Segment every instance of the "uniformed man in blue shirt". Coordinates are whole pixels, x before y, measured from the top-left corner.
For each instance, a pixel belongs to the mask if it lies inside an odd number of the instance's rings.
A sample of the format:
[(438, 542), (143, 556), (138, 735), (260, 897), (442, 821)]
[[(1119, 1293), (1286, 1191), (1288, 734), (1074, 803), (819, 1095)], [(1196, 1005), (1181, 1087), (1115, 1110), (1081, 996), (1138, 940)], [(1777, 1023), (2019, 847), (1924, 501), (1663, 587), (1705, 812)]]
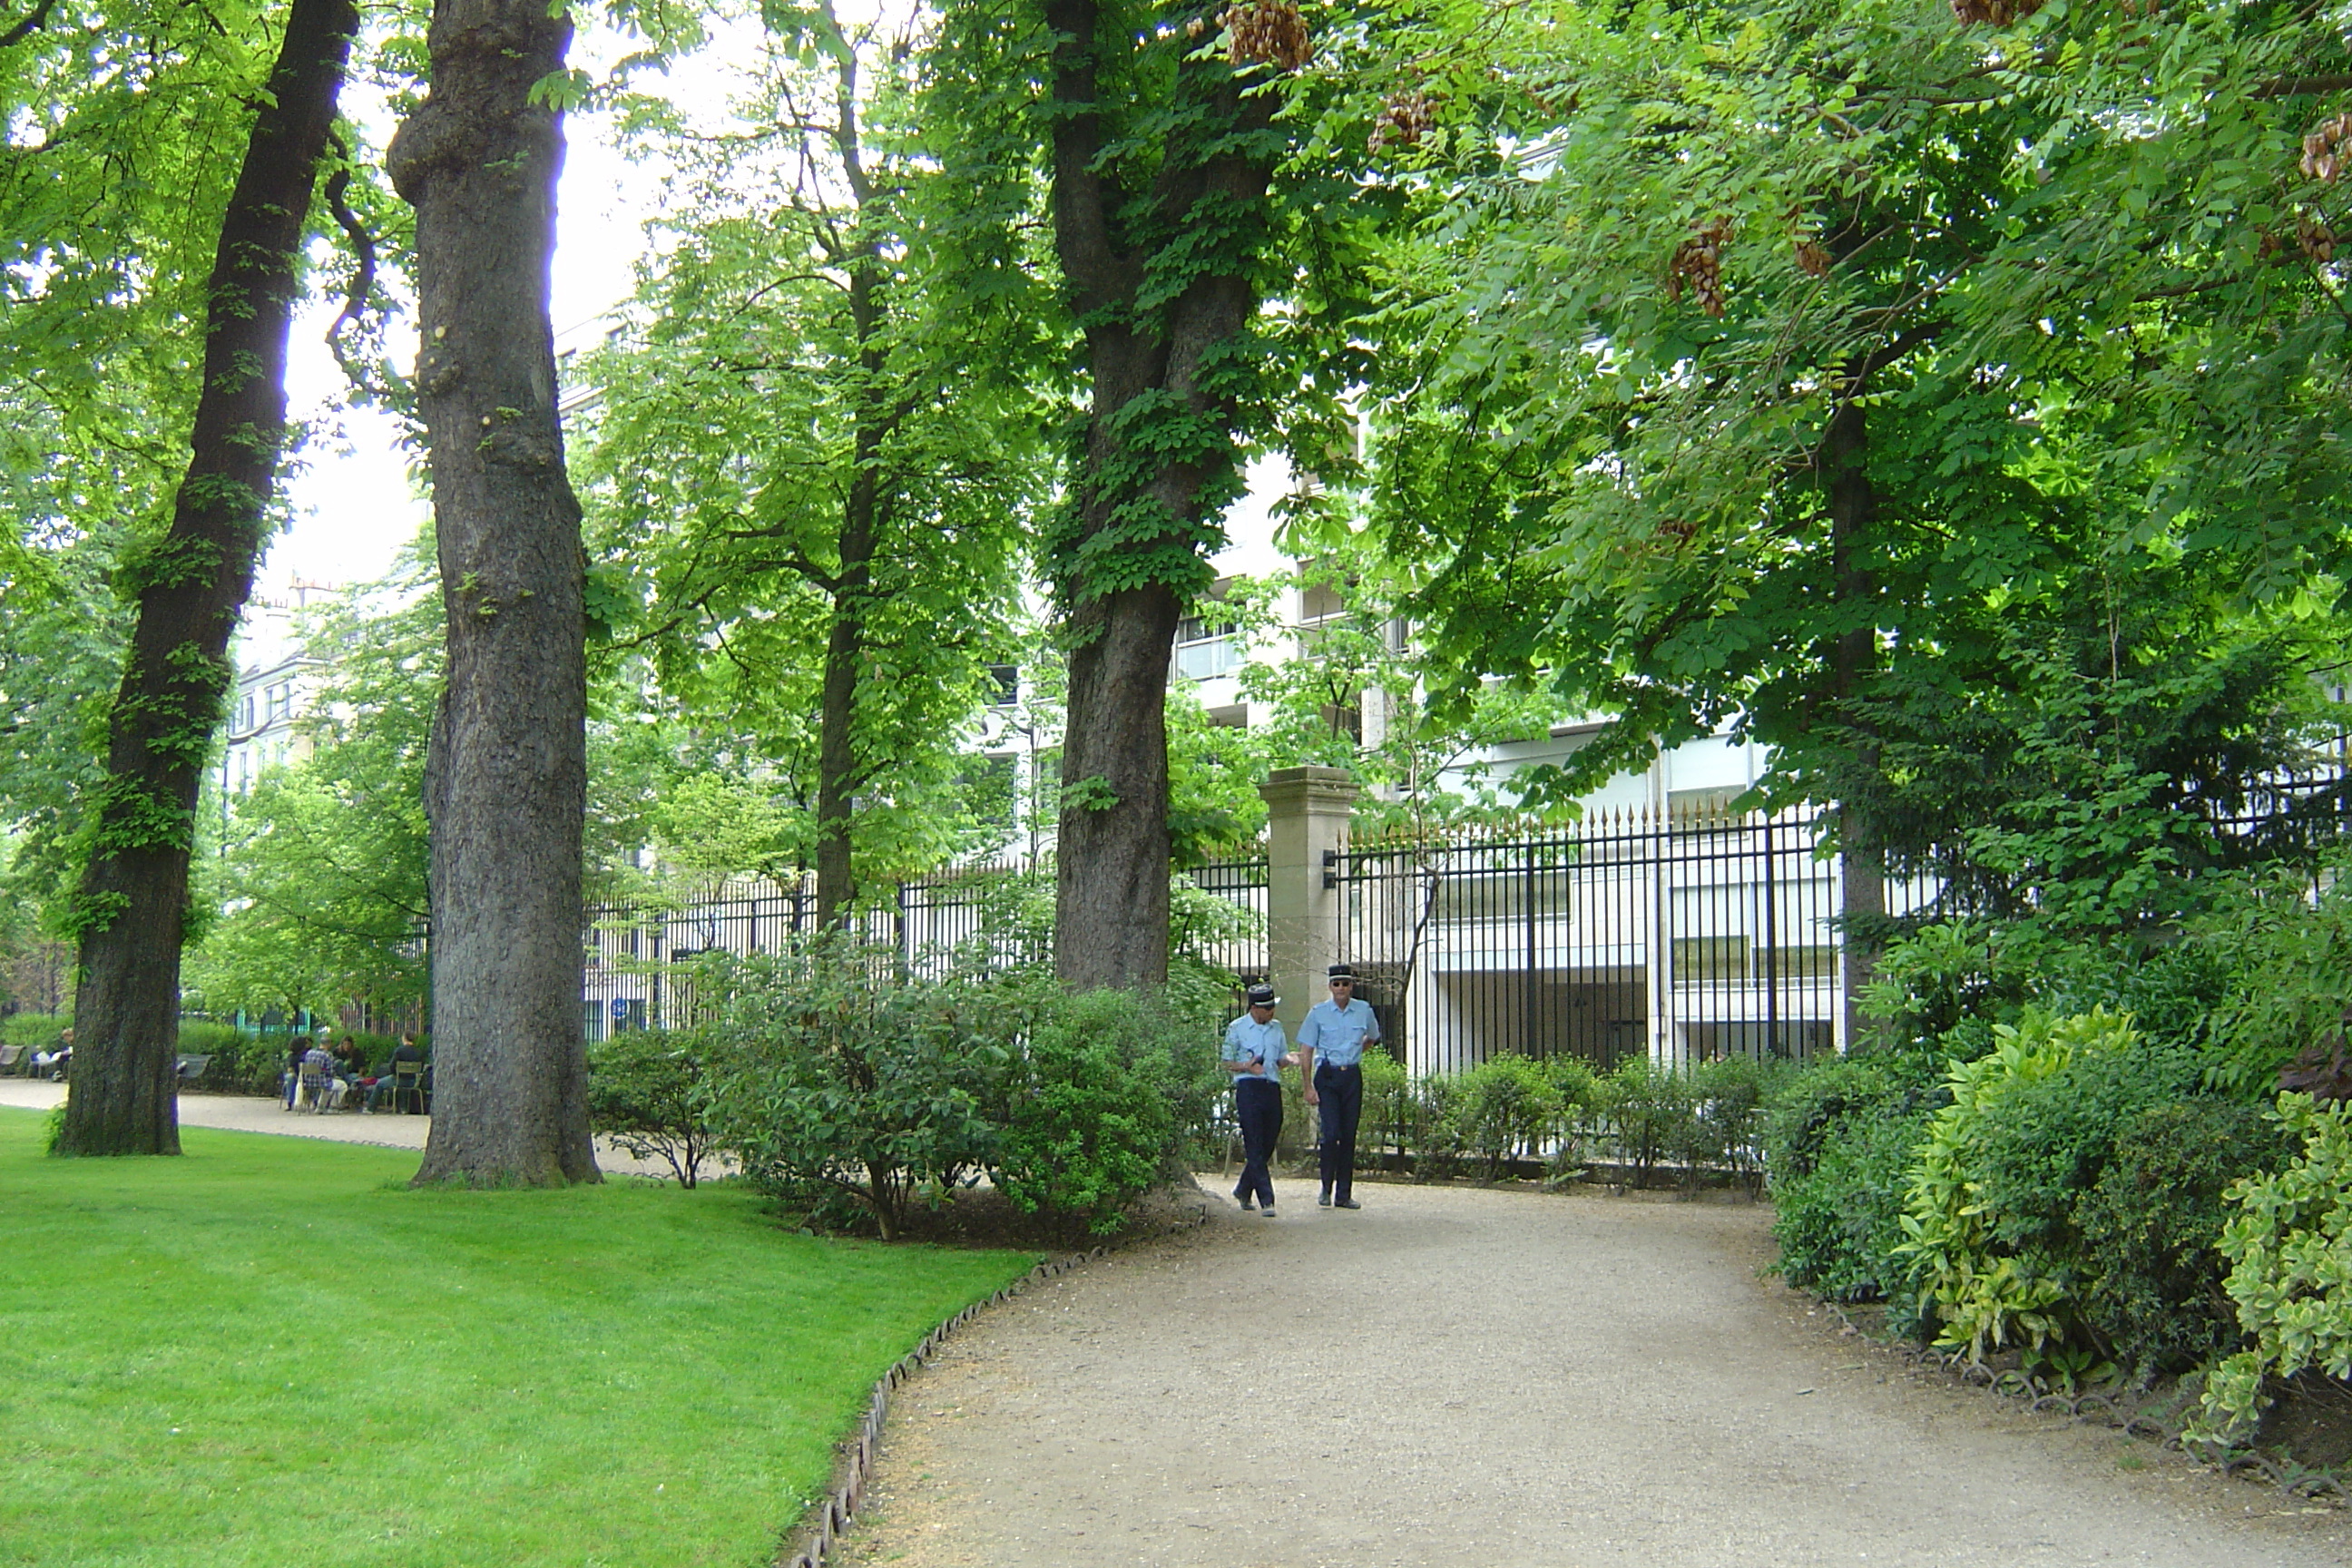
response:
[(1228, 1026), (1221, 1053), (1223, 1068), (1234, 1078), (1237, 1116), (1244, 1140), (1245, 1163), (1234, 1197), (1245, 1212), (1256, 1205), (1268, 1218), (1275, 1214), (1275, 1195), (1269, 1168), (1284, 1118), (1278, 1069), (1294, 1065), (1296, 1058), (1286, 1052), (1286, 1039), (1282, 1026), (1274, 1017), (1276, 997), (1272, 986), (1259, 985), (1248, 989), (1246, 1013)]
[(1308, 1080), (1304, 1098), (1307, 1105), (1319, 1109), (1321, 1206), (1353, 1210), (1361, 1207), (1352, 1197), (1352, 1171), (1363, 1093), (1361, 1060), (1365, 1047), (1382, 1038), (1371, 1005), (1355, 997), (1352, 967), (1339, 963), (1327, 972), (1332, 996), (1311, 1008), (1299, 1029), (1297, 1058)]

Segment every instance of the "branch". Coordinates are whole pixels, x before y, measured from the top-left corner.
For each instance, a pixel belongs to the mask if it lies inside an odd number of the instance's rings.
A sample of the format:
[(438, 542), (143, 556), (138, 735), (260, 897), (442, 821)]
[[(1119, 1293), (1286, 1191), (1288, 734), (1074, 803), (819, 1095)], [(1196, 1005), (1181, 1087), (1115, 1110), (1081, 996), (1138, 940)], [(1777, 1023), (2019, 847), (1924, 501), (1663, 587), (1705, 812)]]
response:
[(1051, 95), (1056, 116), (1052, 146), (1052, 203), (1059, 262), (1072, 287), (1074, 311), (1081, 320), (1124, 297), (1134, 261), (1118, 251), (1111, 234), (1109, 180), (1102, 168), (1103, 133), (1099, 107), (1097, 54), (1103, 34), (1110, 30), (1097, 0), (1049, 0), (1045, 11), (1048, 26), (1056, 36), (1052, 53)]
[(57, 0), (39, 0), (35, 9), (22, 20), (0, 36), (0, 48), (10, 47), (22, 41), (45, 26)]
[(2253, 88), (2248, 96), (2259, 100), (2336, 93), (2352, 89), (2352, 75), (2338, 74), (2274, 79)]
[(363, 371), (354, 366), (345, 351), (342, 337), (345, 327), (361, 325), (377, 280), (377, 257), (372, 236), (345, 199), (351, 178), (349, 150), (339, 135), (330, 133), (329, 143), (342, 165), (335, 170), (325, 185), (324, 195), (330, 209), (352, 244), (356, 265), (341, 311), (329, 328), (324, 338), (336, 362), (352, 385), (373, 392)]

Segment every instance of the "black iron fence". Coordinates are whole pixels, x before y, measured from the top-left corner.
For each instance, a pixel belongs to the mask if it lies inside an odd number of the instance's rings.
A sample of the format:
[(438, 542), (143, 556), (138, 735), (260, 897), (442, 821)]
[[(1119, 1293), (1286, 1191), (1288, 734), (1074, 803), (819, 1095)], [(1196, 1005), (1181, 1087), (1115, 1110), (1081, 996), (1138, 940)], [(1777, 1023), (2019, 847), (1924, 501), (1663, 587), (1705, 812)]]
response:
[[(1822, 817), (1795, 813), (1748, 816), (1604, 811), (1567, 831), (1363, 843), (1330, 858), (1327, 881), (1339, 893), (1340, 957), (1357, 968), (1360, 993), (1380, 1011), (1391, 1048), (1418, 1072), (1454, 1072), (1507, 1051), (1538, 1058), (1570, 1053), (1605, 1069), (1628, 1054), (1688, 1063), (1729, 1056), (1798, 1058), (1835, 1047), (1843, 1024), (1839, 863), (1823, 850)], [(1888, 913), (1903, 915), (1932, 897), (1932, 883), (1908, 879), (1886, 887)]]
[[(600, 1039), (615, 1030), (685, 1023), (691, 983), (682, 966), (707, 952), (721, 951), (743, 957), (776, 952), (816, 929), (814, 878), (730, 881), (672, 904), (592, 909), (583, 945), (583, 1023), (588, 1039)], [(1049, 861), (956, 867), (906, 879), (869, 900), (853, 918), (852, 930), (866, 944), (898, 952), (910, 973), (939, 973), (956, 964), (995, 971), (1050, 963), (1055, 887)], [(1179, 944), (1204, 962), (1251, 981), (1265, 973), (1266, 860), (1262, 857), (1206, 864), (1185, 875), (1209, 900), (1179, 907)]]

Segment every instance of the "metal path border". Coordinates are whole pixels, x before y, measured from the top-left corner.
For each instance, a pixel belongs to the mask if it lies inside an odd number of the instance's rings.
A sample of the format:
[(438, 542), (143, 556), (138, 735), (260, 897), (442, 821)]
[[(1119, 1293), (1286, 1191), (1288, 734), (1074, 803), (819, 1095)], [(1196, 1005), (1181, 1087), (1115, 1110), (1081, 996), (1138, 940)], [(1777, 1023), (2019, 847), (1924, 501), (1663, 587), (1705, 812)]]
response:
[(837, 1540), (856, 1518), (871, 1474), (894, 1391), (930, 1363), (949, 1336), (985, 1309), (1012, 1300), (1033, 1285), (1057, 1279), (1107, 1255), (1108, 1248), (1099, 1246), (1093, 1250), (1040, 1263), (1024, 1276), (942, 1321), (874, 1383), (866, 1414), (855, 1436), (838, 1445), (832, 1483), (826, 1496), (814, 1503), (786, 1538), (795, 1543), (774, 1561), (775, 1568), (824, 1568)]

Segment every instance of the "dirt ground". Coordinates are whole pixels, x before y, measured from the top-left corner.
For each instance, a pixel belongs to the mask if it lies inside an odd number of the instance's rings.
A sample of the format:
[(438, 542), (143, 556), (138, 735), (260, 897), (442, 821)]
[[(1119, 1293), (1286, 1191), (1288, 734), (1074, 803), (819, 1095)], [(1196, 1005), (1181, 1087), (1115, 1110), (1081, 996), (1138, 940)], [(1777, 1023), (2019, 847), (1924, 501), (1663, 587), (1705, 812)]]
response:
[(1747, 1205), (1375, 1185), (1360, 1189), (1362, 1212), (1317, 1211), (1310, 1184), (1285, 1184), (1278, 1219), (1245, 1215), (1214, 1197), (1205, 1226), (1117, 1253), (981, 1316), (898, 1393), (866, 1508), (838, 1560), (870, 1568), (1396, 1565), (1693, 1568), (1829, 1564), (2176, 1564), (2187, 1568), (2352, 1563), (2352, 1515), (2210, 1473), (2145, 1441), (2021, 1411), (1843, 1335), (1836, 1320), (1757, 1273), (1769, 1256), (1769, 1210)]

